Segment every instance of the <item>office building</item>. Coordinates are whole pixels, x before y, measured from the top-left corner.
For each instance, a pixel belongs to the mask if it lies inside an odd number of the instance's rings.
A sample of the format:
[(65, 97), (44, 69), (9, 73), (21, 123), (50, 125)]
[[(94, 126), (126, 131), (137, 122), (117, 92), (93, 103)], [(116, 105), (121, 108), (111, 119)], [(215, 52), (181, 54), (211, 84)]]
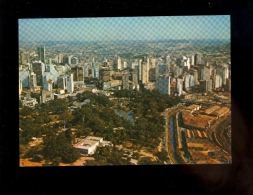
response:
[(203, 67), (201, 70), (201, 75), (200, 80), (206, 80), (210, 79), (210, 69), (206, 67)]
[(75, 82), (79, 81), (77, 82), (84, 82), (84, 67), (80, 66), (74, 66), (76, 67), (72, 67), (71, 70), (73, 74), (73, 81)]
[(166, 94), (170, 95), (170, 76), (168, 75), (159, 75), (157, 78), (156, 83), (156, 87), (158, 91), (162, 94)]
[(125, 89), (129, 90), (129, 74), (127, 73), (128, 74), (123, 74), (122, 77), (122, 89)]
[(177, 85), (176, 83), (177, 92), (179, 96), (182, 94), (183, 90), (183, 79), (179, 78), (178, 78), (176, 80)]
[(202, 80), (198, 81), (200, 82), (200, 90), (201, 92), (205, 92), (212, 91), (212, 80), (210, 79), (206, 80)]
[(43, 85), (42, 78), (45, 72), (45, 64), (41, 62), (33, 62), (31, 66), (32, 67), (32, 71), (36, 74), (37, 85), (40, 86), (42, 86)]
[(77, 57), (72, 57), (71, 60), (71, 64), (73, 65), (77, 65), (78, 64), (78, 60)]
[(36, 74), (33, 72), (31, 72), (29, 76), (29, 86), (30, 90), (32, 90), (37, 87), (37, 85)]
[(217, 89), (222, 87), (222, 77), (218, 74), (217, 73), (214, 77), (214, 88)]
[(20, 78), (19, 80), (19, 95), (21, 95), (22, 91), (22, 82)]
[(23, 66), (24, 65), (28, 63), (30, 63), (30, 57), (28, 52), (20, 52), (20, 62)]
[(65, 89), (63, 90), (67, 89), (66, 86), (66, 77), (64, 76), (59, 76), (57, 80), (57, 87), (61, 89)]
[(198, 53), (196, 54), (195, 55), (194, 61), (196, 63), (193, 65), (197, 65), (202, 64), (202, 54)]
[(38, 47), (38, 60), (39, 60), (44, 63), (45, 63), (45, 47)]
[(19, 79), (22, 83), (22, 87), (24, 88), (28, 88), (29, 86), (29, 71), (27, 70), (21, 70), (23, 71), (19, 71)]

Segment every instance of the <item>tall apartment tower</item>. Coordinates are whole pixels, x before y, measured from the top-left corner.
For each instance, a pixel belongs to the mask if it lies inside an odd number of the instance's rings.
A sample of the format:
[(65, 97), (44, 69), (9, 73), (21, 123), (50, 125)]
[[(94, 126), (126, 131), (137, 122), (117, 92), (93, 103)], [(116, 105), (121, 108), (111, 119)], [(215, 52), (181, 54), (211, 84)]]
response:
[(29, 76), (29, 87), (32, 91), (36, 86), (37, 88), (37, 85), (36, 74), (33, 72), (31, 72)]
[(79, 81), (83, 82), (84, 80), (84, 67), (78, 66), (74, 66), (76, 67), (72, 67), (71, 69), (73, 72), (73, 81)]
[(30, 59), (29, 54), (28, 52), (20, 52), (20, 63), (23, 64), (30, 63)]
[(139, 62), (138, 68), (139, 72), (138, 70), (139, 76), (138, 74), (139, 77), (139, 81), (143, 80), (142, 79), (142, 59), (140, 59)]
[(196, 54), (195, 55), (195, 60), (194, 58), (195, 65), (203, 64), (202, 63), (202, 54), (198, 53)]
[(36, 75), (37, 84), (38, 86), (42, 86), (43, 84), (43, 83), (42, 79), (45, 72), (45, 64), (41, 62), (35, 62), (33, 63), (32, 64), (31, 69)]
[(45, 63), (45, 47), (38, 47), (38, 58), (41, 62)]
[(166, 94), (170, 95), (170, 79), (169, 75), (160, 75), (157, 77), (156, 86), (157, 90), (162, 94)]
[(210, 79), (210, 69), (206, 67), (203, 67), (201, 70), (200, 80), (206, 80)]
[(177, 90), (178, 95), (181, 95), (183, 90), (183, 79), (177, 78), (177, 85), (176, 83), (177, 87), (176, 86)]
[(73, 76), (72, 72), (71, 75), (70, 73), (67, 77), (67, 92), (69, 93), (73, 93), (74, 89)]
[(122, 77), (122, 87), (123, 89), (127, 89), (128, 91), (129, 87), (129, 74), (123, 74)]

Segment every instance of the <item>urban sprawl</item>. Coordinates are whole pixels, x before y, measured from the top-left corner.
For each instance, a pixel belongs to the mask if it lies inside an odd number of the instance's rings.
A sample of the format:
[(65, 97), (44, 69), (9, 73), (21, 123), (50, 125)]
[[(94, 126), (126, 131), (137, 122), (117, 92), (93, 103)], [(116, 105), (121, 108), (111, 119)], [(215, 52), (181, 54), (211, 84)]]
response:
[(231, 76), (230, 41), (210, 40), (160, 40), (158, 41), (81, 42), (37, 42), (19, 43), (19, 114), (20, 166), (71, 166), (169, 164), (227, 164), (232, 162), (231, 157)]

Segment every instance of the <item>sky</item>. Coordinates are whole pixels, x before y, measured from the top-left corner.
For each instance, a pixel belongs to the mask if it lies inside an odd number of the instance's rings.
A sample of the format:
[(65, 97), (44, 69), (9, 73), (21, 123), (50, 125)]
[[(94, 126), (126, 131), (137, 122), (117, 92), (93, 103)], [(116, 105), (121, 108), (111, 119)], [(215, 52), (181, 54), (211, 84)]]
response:
[(19, 19), (19, 41), (25, 42), (28, 41), (106, 41), (129, 40), (148, 40), (171, 39), (230, 39), (230, 15), (215, 15), (213, 16), (171, 16), (139, 17), (112, 17), (90, 18), (56, 18), (34, 19)]

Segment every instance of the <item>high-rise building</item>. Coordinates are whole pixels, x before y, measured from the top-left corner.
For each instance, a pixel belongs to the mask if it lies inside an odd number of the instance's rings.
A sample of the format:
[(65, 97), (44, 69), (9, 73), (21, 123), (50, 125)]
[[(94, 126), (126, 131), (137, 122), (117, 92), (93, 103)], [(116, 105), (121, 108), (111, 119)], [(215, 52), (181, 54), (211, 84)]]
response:
[(198, 83), (198, 71), (196, 69), (192, 69), (192, 67), (189, 71), (190, 75), (192, 75), (194, 78), (194, 84), (197, 85)]
[(179, 96), (182, 94), (183, 90), (183, 79), (179, 78), (177, 78), (176, 81), (176, 87), (177, 85), (176, 89), (177, 87), (177, 92)]
[(191, 60), (191, 65), (195, 65), (195, 55), (192, 55)]
[(122, 77), (122, 89), (127, 89), (128, 91), (129, 87), (129, 74), (127, 73), (128, 74), (123, 74)]
[(227, 67), (218, 67), (220, 68), (216, 68), (216, 73), (220, 75), (221, 75), (222, 79), (223, 86), (224, 85), (226, 85), (226, 79), (229, 78), (229, 71)]
[(195, 53), (195, 58), (194, 59), (195, 65), (203, 64), (202, 63), (202, 54), (198, 53), (196, 55)]
[(41, 62), (33, 62), (31, 66), (32, 67), (32, 71), (36, 74), (37, 85), (40, 86), (44, 85), (43, 84), (42, 78), (45, 72), (45, 64)]
[(78, 64), (78, 60), (77, 57), (72, 57), (71, 60), (71, 64), (73, 65), (77, 65)]
[(200, 80), (200, 91), (203, 92), (212, 91), (212, 80), (210, 79), (206, 80)]
[(122, 62), (120, 57), (118, 57), (117, 62), (117, 69), (121, 70), (122, 68)]
[(222, 86), (222, 77), (218, 74), (217, 73), (214, 77), (214, 87), (215, 89), (223, 87)]
[(75, 82), (79, 81), (84, 82), (84, 67), (80, 66), (74, 66), (76, 67), (72, 67), (71, 69), (73, 73), (73, 81)]
[(34, 72), (31, 72), (29, 76), (29, 86), (30, 90), (32, 90), (36, 87), (37, 87), (36, 73), (35, 75)]
[(156, 87), (158, 91), (162, 94), (166, 94), (170, 95), (170, 77), (167, 73), (167, 75), (159, 75), (157, 78), (156, 83)]
[(38, 47), (38, 58), (41, 62), (45, 63), (45, 47)]
[(138, 74), (139, 78), (139, 81), (141, 81), (142, 77), (142, 59), (139, 59), (139, 65), (138, 66), (139, 70), (138, 68), (139, 72), (138, 70), (139, 76)]
[(231, 92), (231, 79), (227, 78), (226, 81), (226, 91)]
[(63, 54), (59, 54), (57, 57), (58, 61), (59, 64), (63, 64)]
[(20, 62), (21, 64), (25, 64), (30, 63), (30, 57), (28, 52), (20, 52)]
[(157, 59), (155, 58), (153, 58), (151, 59), (150, 68), (156, 68), (157, 64)]
[(203, 67), (201, 70), (201, 75), (200, 80), (206, 80), (210, 79), (210, 69), (206, 67)]
[(148, 70), (148, 66), (146, 62), (142, 62), (142, 83), (144, 84), (148, 84), (149, 78)]
[(19, 95), (21, 95), (22, 91), (22, 82), (20, 78), (19, 80)]
[(59, 76), (57, 80), (57, 84), (58, 88), (63, 89), (65, 90), (66, 88), (66, 77), (64, 76)]
[(180, 69), (179, 71), (180, 67), (178, 66), (174, 66), (173, 71), (173, 75), (174, 77), (178, 77), (182, 74), (180, 74)]
[(158, 64), (157, 67), (156, 72), (156, 76), (157, 78), (160, 74), (161, 75), (169, 73), (167, 72), (168, 68), (167, 70), (167, 65), (165, 64)]
[(67, 77), (67, 92), (69, 93), (73, 93), (74, 89), (73, 76), (73, 75), (71, 72)]

